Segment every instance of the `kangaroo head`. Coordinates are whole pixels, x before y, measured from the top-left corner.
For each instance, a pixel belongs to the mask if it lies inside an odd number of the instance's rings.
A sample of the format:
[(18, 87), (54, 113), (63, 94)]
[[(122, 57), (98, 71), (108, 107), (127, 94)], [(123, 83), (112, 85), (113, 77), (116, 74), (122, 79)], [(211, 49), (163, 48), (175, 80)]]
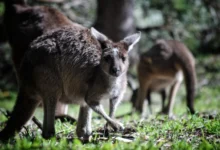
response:
[(172, 48), (167, 41), (166, 41), (162, 39), (158, 40), (156, 42), (155, 48), (156, 46), (157, 50), (159, 50), (161, 55), (166, 59), (167, 59), (171, 56), (173, 52)]
[(91, 33), (99, 42), (101, 46), (102, 52), (101, 60), (100, 65), (102, 70), (108, 75), (112, 76), (117, 77), (126, 72), (129, 65), (128, 57), (128, 53), (133, 47), (140, 39), (141, 35), (141, 33), (137, 33), (127, 37), (120, 41), (116, 43), (115, 43), (110, 40), (104, 35), (93, 28), (91, 28)]

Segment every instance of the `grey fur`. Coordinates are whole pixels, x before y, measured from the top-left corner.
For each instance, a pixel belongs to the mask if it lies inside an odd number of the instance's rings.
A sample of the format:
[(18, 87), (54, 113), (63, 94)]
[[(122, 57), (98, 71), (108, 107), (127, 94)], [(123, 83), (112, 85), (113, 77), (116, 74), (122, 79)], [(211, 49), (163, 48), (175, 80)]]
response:
[[(31, 43), (30, 48), (25, 55), (19, 72), (20, 82), (19, 92), (17, 102), (21, 104), (23, 100), (28, 98), (33, 99), (29, 101), (30, 105), (33, 101), (37, 103), (42, 101), (44, 106), (43, 138), (49, 138), (55, 134), (54, 125), (54, 119), (55, 109), (58, 101), (67, 104), (72, 103), (81, 105), (80, 110), (77, 127), (77, 134), (80, 139), (84, 140), (88, 140), (91, 133), (91, 108), (106, 119), (109, 125), (111, 125), (115, 130), (119, 130), (123, 129), (123, 126), (112, 118), (116, 109), (116, 107), (121, 100), (125, 91), (127, 79), (126, 74), (128, 67), (128, 47), (131, 45), (127, 45), (123, 40), (117, 43), (114, 43), (107, 39), (99, 41), (95, 38), (103, 35), (97, 31), (91, 32), (99, 35), (91, 35), (90, 29), (77, 28), (65, 27), (66, 28), (61, 28), (43, 35)], [(17, 114), (12, 115), (5, 129), (0, 134), (0, 139), (2, 134), (11, 134), (16, 130), (20, 130), (20, 126), (11, 127), (14, 123), (15, 117), (19, 116), (21, 109), (20, 107), (19, 110), (14, 110)], [(110, 99), (111, 103), (110, 109), (110, 117), (106, 114), (100, 102), (100, 101), (105, 99)], [(34, 108), (25, 113), (30, 115), (29, 112), (33, 113), (35, 106), (34, 104)], [(118, 49), (117, 56), (115, 53), (114, 48)], [(27, 109), (27, 106), (23, 105), (23, 108)], [(28, 116), (24, 123), (30, 118)], [(138, 42), (135, 38), (133, 42)]]

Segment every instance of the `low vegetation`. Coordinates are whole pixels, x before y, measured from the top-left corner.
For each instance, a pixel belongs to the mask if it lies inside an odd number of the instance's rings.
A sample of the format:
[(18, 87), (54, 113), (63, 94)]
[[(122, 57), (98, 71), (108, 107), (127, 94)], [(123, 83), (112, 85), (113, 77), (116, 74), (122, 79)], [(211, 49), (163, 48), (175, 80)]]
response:
[[(220, 62), (216, 61), (218, 56), (213, 57), (201, 57), (197, 59), (199, 64), (197, 68), (198, 76), (198, 92), (195, 101), (195, 107), (198, 112), (194, 115), (188, 115), (187, 113), (185, 101), (185, 91), (183, 86), (177, 96), (174, 110), (175, 118), (171, 119), (167, 118), (167, 116), (157, 115), (160, 108), (160, 98), (157, 94), (153, 95), (153, 103), (154, 111), (152, 116), (144, 120), (140, 120), (137, 114), (131, 116), (127, 115), (119, 119), (124, 125), (126, 129), (122, 132), (118, 132), (116, 133), (110, 130), (104, 130), (105, 120), (101, 119), (94, 113), (94, 118), (92, 122), (94, 132), (90, 143), (81, 143), (77, 138), (75, 133), (76, 123), (72, 124), (68, 122), (63, 123), (59, 120), (56, 121), (56, 137), (48, 140), (43, 139), (41, 135), (41, 130), (31, 120), (28, 125), (23, 128), (21, 132), (16, 134), (16, 136), (6, 143), (0, 143), (0, 148), (3, 149), (220, 149), (220, 105), (219, 101), (220, 97), (220, 87), (218, 83), (220, 74), (213, 70), (218, 70)], [(6, 91), (1, 91), (0, 94), (0, 131), (5, 125), (5, 121), (7, 121), (6, 110), (12, 110), (16, 97), (16, 92)], [(131, 106), (128, 101), (124, 101), (119, 107), (117, 112), (117, 116), (129, 113), (131, 110)], [(69, 114), (77, 117), (79, 107), (72, 105), (69, 110)], [(40, 108), (36, 111), (35, 116), (42, 122), (43, 117), (42, 108)]]

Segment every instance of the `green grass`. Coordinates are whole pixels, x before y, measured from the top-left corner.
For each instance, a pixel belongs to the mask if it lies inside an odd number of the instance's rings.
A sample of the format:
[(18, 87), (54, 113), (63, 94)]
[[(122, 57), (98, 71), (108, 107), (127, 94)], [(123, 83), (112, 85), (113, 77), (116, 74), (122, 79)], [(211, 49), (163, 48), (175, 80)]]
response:
[[(91, 142), (83, 145), (77, 138), (75, 132), (76, 124), (62, 123), (58, 120), (55, 125), (56, 129), (56, 138), (46, 140), (41, 137), (41, 131), (35, 124), (31, 123), (24, 128), (22, 130), (19, 134), (17, 132), (16, 136), (6, 143), (0, 143), (0, 149), (50, 149), (54, 150), (59, 149), (86, 149), (90, 150), (99, 149), (137, 149), (139, 150), (146, 149), (199, 149), (203, 150), (210, 149), (220, 149), (220, 86), (218, 83), (219, 77), (219, 73), (208, 72), (202, 67), (205, 65), (201, 65), (197, 68), (198, 72), (198, 80), (200, 84), (204, 79), (208, 80), (205, 85), (198, 85), (197, 94), (195, 100), (196, 115), (188, 115), (187, 112), (185, 98), (185, 90), (183, 85), (178, 93), (178, 94), (174, 108), (175, 119), (169, 119), (167, 116), (157, 115), (160, 110), (161, 103), (158, 94), (153, 94), (153, 115), (148, 118), (148, 119), (141, 121), (139, 116), (135, 114), (132, 116), (126, 116), (118, 120), (123, 123), (126, 128), (125, 132), (113, 133), (111, 131), (109, 137), (102, 137), (101, 128), (102, 130), (105, 123), (104, 119), (93, 119), (92, 121), (93, 137)], [(7, 92), (0, 92), (0, 108), (4, 108), (10, 110), (12, 110), (17, 93), (5, 91)], [(128, 102), (124, 102), (117, 108), (117, 115), (125, 114), (131, 111), (131, 104)], [(79, 106), (71, 105), (68, 113), (75, 117), (79, 116), (78, 115)], [(35, 115), (41, 122), (43, 117), (42, 108), (38, 108), (36, 111)], [(0, 111), (0, 130), (4, 127), (4, 123), (7, 119)], [(212, 66), (212, 61), (208, 62), (203, 58), (199, 58), (197, 63), (202, 64), (203, 60), (207, 66)], [(131, 141), (128, 143), (119, 139), (122, 137)], [(219, 65), (215, 65), (217, 70)], [(94, 113), (95, 116), (98, 116)]]

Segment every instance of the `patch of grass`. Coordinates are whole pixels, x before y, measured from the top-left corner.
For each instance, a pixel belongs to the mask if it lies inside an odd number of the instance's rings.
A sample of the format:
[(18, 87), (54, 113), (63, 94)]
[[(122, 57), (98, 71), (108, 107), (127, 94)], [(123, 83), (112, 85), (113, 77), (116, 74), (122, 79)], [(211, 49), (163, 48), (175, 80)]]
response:
[[(102, 132), (104, 124), (106, 123), (104, 119), (93, 119), (92, 121), (93, 137), (91, 142), (86, 144), (81, 143), (77, 138), (75, 131), (76, 127), (76, 123), (72, 124), (68, 123), (61, 123), (58, 119), (55, 124), (56, 132), (56, 137), (48, 140), (43, 139), (41, 135), (41, 131), (35, 124), (31, 123), (19, 133), (7, 143), (0, 143), (0, 149), (54, 149), (52, 150), (61, 149), (84, 149), (88, 150), (101, 149), (105, 150), (112, 149), (122, 150), (127, 149), (139, 149), (137, 150), (148, 149), (195, 149), (208, 150), (220, 148), (220, 105), (219, 101), (220, 97), (220, 85), (214, 85), (210, 82), (205, 82), (207, 83), (199, 86), (195, 102), (195, 106), (197, 113), (194, 115), (188, 115), (187, 113), (185, 95), (185, 88), (182, 86), (178, 94), (174, 108), (174, 114), (176, 115), (176, 119), (169, 119), (167, 116), (157, 115), (161, 108), (160, 97), (155, 94), (153, 97), (153, 116), (141, 122), (139, 115), (135, 114), (131, 116), (126, 116), (118, 120), (123, 123), (127, 130), (123, 132), (113, 133), (115, 132), (110, 132), (108, 137), (103, 137), (103, 132)], [(12, 92), (0, 92), (0, 107), (10, 110), (12, 109), (15, 101), (16, 93)], [(128, 102), (124, 102), (118, 107), (116, 115), (120, 115), (125, 114), (131, 111), (131, 104)], [(70, 105), (69, 114), (77, 118), (79, 109), (79, 107), (75, 105)], [(212, 79), (202, 75), (205, 73), (201, 65), (201, 72), (198, 71), (199, 83), (206, 79)], [(35, 116), (42, 122), (43, 115), (41, 107), (36, 110)], [(4, 127), (4, 123), (7, 119), (0, 111), (0, 131)], [(219, 73), (214, 75), (210, 73), (212, 77), (218, 78)], [(94, 112), (94, 117), (98, 116)], [(202, 58), (198, 60), (201, 61), (205, 58)]]
[[(76, 124), (64, 123), (59, 122), (61, 121), (56, 121), (56, 128), (57, 138), (53, 138), (49, 140), (46, 140), (41, 137), (41, 131), (34, 125), (28, 125), (26, 130), (24, 129), (18, 134), (12, 140), (6, 144), (1, 143), (0, 145), (1, 149), (105, 149), (161, 149), (206, 149), (217, 149), (220, 145), (220, 114), (217, 114), (211, 118), (205, 115), (212, 115), (208, 114), (188, 115), (183, 114), (177, 118), (179, 119), (173, 120), (165, 116), (158, 116), (154, 118), (150, 118), (141, 122), (137, 119), (134, 120), (132, 116), (127, 116), (126, 119), (122, 119), (119, 121), (123, 122), (126, 127), (130, 127), (136, 129), (136, 131), (126, 134), (133, 138), (133, 141), (129, 144), (120, 140), (117, 140), (117, 137), (122, 137), (127, 135), (123, 133), (111, 133), (109, 137), (105, 141), (100, 137), (94, 137), (91, 143), (86, 144), (82, 144), (77, 138), (75, 132)], [(98, 129), (102, 128), (105, 123), (104, 119), (93, 119), (93, 126), (94, 134), (96, 134)], [(122, 104), (122, 109), (129, 104)], [(133, 117), (138, 118), (138, 115)]]

